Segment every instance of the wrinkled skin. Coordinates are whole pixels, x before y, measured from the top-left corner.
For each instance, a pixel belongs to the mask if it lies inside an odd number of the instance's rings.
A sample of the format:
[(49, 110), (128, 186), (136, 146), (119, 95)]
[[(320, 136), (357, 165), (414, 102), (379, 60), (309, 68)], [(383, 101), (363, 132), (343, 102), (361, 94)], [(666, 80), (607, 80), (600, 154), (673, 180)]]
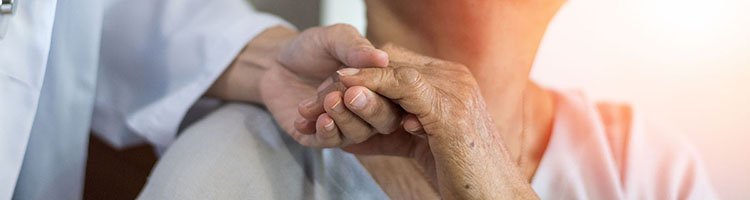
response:
[[(388, 68), (346, 68), (338, 71), (340, 82), (348, 88), (342, 99), (334, 99), (340, 91), (336, 90), (327, 94), (322, 103), (312, 103), (312, 105), (324, 105), (325, 113), (319, 115), (315, 134), (326, 136), (321, 138), (351, 137), (346, 130), (336, 125), (364, 128), (367, 132), (366, 139), (353, 143), (348, 143), (341, 140), (324, 144), (345, 146), (345, 150), (359, 154), (379, 154), (403, 156), (413, 158), (426, 170), (443, 198), (462, 199), (533, 198), (537, 197), (515, 167), (488, 113), (477, 84), (469, 70), (463, 65), (423, 56), (392, 45), (387, 45), (382, 49), (389, 54), (390, 64)], [(302, 105), (299, 110), (304, 117), (313, 116), (317, 110)], [(364, 105), (356, 106), (354, 99), (363, 94), (370, 100)], [(402, 121), (407, 130), (390, 128)], [(348, 109), (334, 111), (335, 106), (342, 106), (342, 100)], [(333, 130), (324, 127), (333, 123)], [(299, 141), (305, 145), (315, 145), (304, 141)], [(408, 114), (403, 116), (401, 109)], [(371, 124), (370, 128), (362, 124)], [(390, 134), (372, 134), (377, 132)]]

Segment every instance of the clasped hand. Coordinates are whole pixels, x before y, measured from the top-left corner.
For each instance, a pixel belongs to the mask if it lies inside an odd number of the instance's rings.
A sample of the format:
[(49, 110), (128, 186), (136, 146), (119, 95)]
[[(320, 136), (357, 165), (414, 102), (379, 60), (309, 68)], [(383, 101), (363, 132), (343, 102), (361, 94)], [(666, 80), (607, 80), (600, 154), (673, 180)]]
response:
[[(294, 138), (303, 145), (317, 147), (339, 147), (356, 154), (376, 154), (401, 156), (415, 159), (431, 178), (443, 198), (472, 199), (488, 199), (534, 197), (533, 192), (515, 168), (488, 112), (478, 86), (470, 71), (463, 65), (420, 55), (392, 45), (387, 45), (382, 49), (390, 55), (390, 65), (384, 68), (346, 68), (337, 71), (337, 80), (324, 84), (318, 95), (307, 99), (299, 105), (300, 118), (294, 123), (298, 133)], [(513, 191), (501, 191), (494, 187), (508, 185)]]

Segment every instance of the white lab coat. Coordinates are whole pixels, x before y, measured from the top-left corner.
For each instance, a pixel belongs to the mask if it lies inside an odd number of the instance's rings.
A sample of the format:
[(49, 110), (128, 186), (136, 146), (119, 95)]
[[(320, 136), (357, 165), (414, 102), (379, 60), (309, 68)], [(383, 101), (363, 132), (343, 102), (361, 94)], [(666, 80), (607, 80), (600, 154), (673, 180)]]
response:
[(15, 15), (0, 15), (0, 21), (8, 22), (7, 29), (0, 43), (0, 199), (79, 199), (81, 196), (89, 129), (93, 129), (120, 148), (141, 138), (163, 148), (174, 139), (178, 126), (190, 106), (200, 97), (251, 38), (268, 27), (286, 23), (276, 17), (255, 12), (242, 0), (123, 0), (101, 1), (71, 0), (18, 0)]

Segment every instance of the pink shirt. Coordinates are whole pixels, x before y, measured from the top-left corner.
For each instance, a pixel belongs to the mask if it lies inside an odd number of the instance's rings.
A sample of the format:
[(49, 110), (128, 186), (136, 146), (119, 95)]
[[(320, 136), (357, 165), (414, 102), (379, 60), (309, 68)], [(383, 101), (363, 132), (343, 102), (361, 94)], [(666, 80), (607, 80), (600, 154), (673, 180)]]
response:
[(668, 134), (646, 123), (626, 105), (616, 104), (594, 104), (578, 92), (563, 91), (556, 92), (557, 104), (553, 130), (548, 146), (532, 182), (532, 186), (542, 199), (716, 199), (696, 151), (686, 141)]

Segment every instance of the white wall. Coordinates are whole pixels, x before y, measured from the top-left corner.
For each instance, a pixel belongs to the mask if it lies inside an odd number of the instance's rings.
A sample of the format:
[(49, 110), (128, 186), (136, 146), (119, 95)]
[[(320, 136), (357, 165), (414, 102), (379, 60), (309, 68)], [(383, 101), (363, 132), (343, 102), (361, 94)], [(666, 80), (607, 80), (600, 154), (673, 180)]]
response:
[(337, 23), (345, 23), (350, 24), (356, 27), (360, 32), (364, 34), (366, 25), (365, 6), (363, 0), (322, 0), (321, 3), (322, 3), (321, 20), (321, 25), (331, 25)]
[[(533, 73), (534, 78), (545, 85), (561, 88), (581, 88), (593, 97), (599, 99), (631, 102), (652, 120), (672, 125), (698, 147), (704, 158), (717, 191), (726, 199), (750, 199), (750, 93), (750, 1), (744, 0), (570, 0), (564, 7), (552, 23), (541, 47)], [(365, 26), (361, 0), (324, 0), (322, 23), (327, 24), (338, 22), (350, 22), (361, 28)]]

